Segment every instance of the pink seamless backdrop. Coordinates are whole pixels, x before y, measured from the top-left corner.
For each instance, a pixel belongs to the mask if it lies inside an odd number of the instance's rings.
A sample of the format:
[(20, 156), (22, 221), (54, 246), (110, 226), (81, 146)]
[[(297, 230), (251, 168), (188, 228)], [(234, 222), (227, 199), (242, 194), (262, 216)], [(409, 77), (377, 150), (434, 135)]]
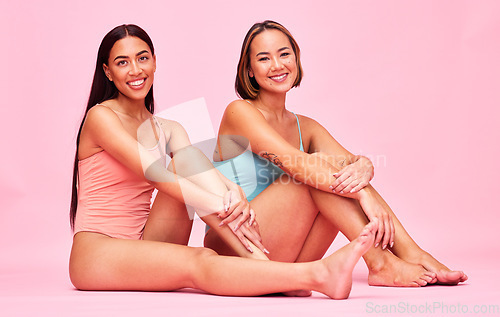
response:
[[(466, 269), (471, 258), (489, 267), (498, 262), (499, 163), (500, 115), (500, 1), (433, 1), (287, 1), (115, 1), (31, 1), (3, 1), (0, 8), (1, 59), (2, 73), (0, 119), (1, 160), (0, 169), (0, 276), (6, 281), (19, 277), (18, 292), (31, 283), (23, 272), (47, 268), (61, 268), (60, 283), (70, 289), (66, 269), (71, 242), (68, 214), (76, 133), (88, 97), (98, 46), (105, 33), (118, 24), (133, 23), (145, 28), (154, 41), (157, 58), (155, 94), (157, 111), (200, 97), (205, 97), (215, 132), (226, 105), (236, 98), (233, 87), (237, 60), (244, 35), (253, 22), (271, 19), (281, 22), (293, 33), (301, 48), (305, 74), (301, 87), (292, 91), (287, 101), (290, 110), (319, 120), (350, 152), (371, 156), (376, 168), (373, 184), (384, 196), (416, 240), (451, 266)], [(0, 295), (8, 292), (2, 285), (0, 279)], [(193, 243), (201, 246), (201, 234)]]

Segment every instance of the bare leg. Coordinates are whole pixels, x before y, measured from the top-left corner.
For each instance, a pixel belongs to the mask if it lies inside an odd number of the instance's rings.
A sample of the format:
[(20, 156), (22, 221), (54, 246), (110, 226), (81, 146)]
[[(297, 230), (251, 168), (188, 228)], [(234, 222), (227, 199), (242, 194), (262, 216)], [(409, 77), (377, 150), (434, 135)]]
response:
[[(177, 174), (185, 177), (206, 190), (218, 195), (223, 196), (227, 191), (227, 187), (222, 181), (211, 163), (200, 150), (194, 147), (188, 147), (176, 153), (173, 159), (173, 165)], [(211, 227), (211, 230), (216, 232), (229, 247), (234, 252), (240, 256), (258, 259), (267, 259), (267, 256), (248, 240), (248, 242), (253, 250), (253, 254), (248, 251), (234, 234), (228, 226), (219, 227), (220, 220), (215, 214), (200, 217), (202, 220)]]
[(455, 285), (468, 279), (467, 275), (461, 271), (453, 271), (438, 261), (430, 254), (419, 247), (406, 231), (392, 210), (379, 194), (377, 193), (378, 198), (381, 201), (392, 216), (394, 224), (399, 233), (396, 237), (396, 241), (391, 251), (400, 258), (411, 263), (419, 264), (430, 271), (436, 273), (436, 278), (430, 283), (435, 283), (449, 285)]
[(100, 234), (84, 232), (75, 235), (70, 261), (70, 277), (76, 288), (83, 290), (128, 290), (165, 291), (188, 287), (198, 288), (214, 294), (226, 295), (249, 296), (300, 289), (312, 289), (323, 293), (331, 298), (340, 299), (347, 298), (350, 292), (352, 271), (356, 263), (366, 250), (373, 244), (376, 228), (371, 224), (365, 228), (357, 239), (324, 260), (297, 264), (219, 256), (209, 249), (189, 247), (153, 241), (143, 241), (114, 239)]
[[(462, 271), (452, 271), (435, 259), (428, 253), (421, 249), (409, 235), (390, 207), (371, 185), (366, 188), (374, 193), (375, 193), (379, 201), (392, 216), (395, 227), (397, 233), (395, 237), (395, 244), (391, 251), (398, 257), (410, 263), (419, 264), (429, 271), (433, 272), (436, 276), (429, 282), (453, 285), (467, 280), (467, 276)], [(333, 156), (326, 155), (323, 153), (315, 153), (314, 155), (331, 164), (340, 168), (339, 164), (333, 160)], [(375, 277), (380, 274), (372, 275), (371, 283), (385, 285), (386, 278), (380, 279)], [(370, 263), (375, 264), (373, 267), (376, 272), (377, 263), (372, 261), (367, 263), (370, 268)], [(370, 254), (365, 255), (365, 261), (370, 258)]]
[(185, 204), (180, 202), (166, 194), (158, 192), (147, 220), (143, 236), (144, 240), (148, 240), (166, 242), (183, 245), (187, 245), (188, 243), (192, 227), (193, 220), (189, 216)]

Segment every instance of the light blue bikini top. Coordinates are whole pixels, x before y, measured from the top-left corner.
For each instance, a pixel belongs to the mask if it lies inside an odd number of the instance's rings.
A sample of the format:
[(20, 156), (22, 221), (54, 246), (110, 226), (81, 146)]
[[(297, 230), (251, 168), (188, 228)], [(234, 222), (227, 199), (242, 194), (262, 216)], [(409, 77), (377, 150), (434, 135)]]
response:
[[(247, 150), (236, 157), (219, 162), (214, 162), (214, 166), (228, 179), (242, 187), (249, 202), (253, 199), (284, 173), (284, 171), (268, 160), (250, 151)], [(297, 116), (293, 113), (296, 118), (298, 127), (300, 142), (300, 151), (304, 151), (299, 120)]]

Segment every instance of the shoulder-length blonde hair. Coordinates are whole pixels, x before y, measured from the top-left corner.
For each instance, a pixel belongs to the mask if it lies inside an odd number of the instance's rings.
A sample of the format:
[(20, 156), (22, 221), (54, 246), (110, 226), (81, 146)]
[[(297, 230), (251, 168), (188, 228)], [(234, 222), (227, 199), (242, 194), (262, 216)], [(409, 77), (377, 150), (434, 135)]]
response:
[(300, 60), (300, 49), (297, 43), (289, 31), (282, 25), (276, 22), (267, 19), (266, 21), (254, 24), (246, 34), (242, 47), (237, 69), (237, 74), (235, 84), (235, 88), (238, 95), (243, 99), (255, 99), (258, 95), (260, 87), (259, 86), (255, 79), (249, 76), (250, 52), (250, 45), (256, 36), (266, 30), (274, 29), (280, 31), (286, 35), (289, 40), (295, 55), (298, 72), (292, 88), (299, 86), (303, 76), (303, 71)]

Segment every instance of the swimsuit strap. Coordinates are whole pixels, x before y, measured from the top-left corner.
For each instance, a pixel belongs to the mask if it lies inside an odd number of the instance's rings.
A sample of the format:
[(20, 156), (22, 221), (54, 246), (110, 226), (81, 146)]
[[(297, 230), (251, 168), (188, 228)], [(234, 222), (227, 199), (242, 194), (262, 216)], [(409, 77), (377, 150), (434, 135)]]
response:
[(296, 118), (298, 127), (299, 134), (300, 146), (300, 150), (303, 151), (304, 151), (303, 145), (302, 142), (302, 138), (300, 124), (298, 117), (295, 113), (292, 112)]

